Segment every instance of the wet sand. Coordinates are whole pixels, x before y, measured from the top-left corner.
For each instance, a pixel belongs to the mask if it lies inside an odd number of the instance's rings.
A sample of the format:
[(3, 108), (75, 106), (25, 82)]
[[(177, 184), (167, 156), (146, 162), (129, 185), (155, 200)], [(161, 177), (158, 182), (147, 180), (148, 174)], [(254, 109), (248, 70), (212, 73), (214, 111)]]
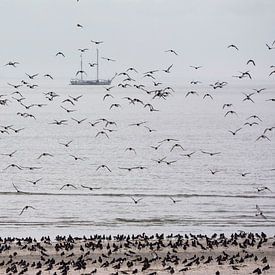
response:
[(45, 236), (39, 240), (31, 238), (20, 239), (12, 238), (0, 239), (0, 274), (78, 274), (146, 274), (150, 275), (163, 274), (247, 274), (275, 274), (275, 237), (267, 237), (264, 233), (256, 234), (241, 232), (226, 237), (222, 234), (210, 236), (200, 235), (172, 235), (168, 236), (160, 235), (146, 236), (145, 234), (132, 236), (121, 235), (113, 236), (102, 236), (96, 235), (88, 237), (78, 238), (58, 236), (53, 240)]

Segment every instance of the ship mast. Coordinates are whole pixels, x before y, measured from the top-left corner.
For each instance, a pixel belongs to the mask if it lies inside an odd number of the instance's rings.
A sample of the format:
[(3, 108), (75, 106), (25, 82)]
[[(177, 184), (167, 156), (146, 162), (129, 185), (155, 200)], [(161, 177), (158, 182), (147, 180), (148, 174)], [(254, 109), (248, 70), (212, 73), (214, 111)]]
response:
[(81, 80), (83, 80), (83, 66), (82, 53), (80, 54), (81, 60), (81, 64), (80, 64), (81, 66), (80, 73), (81, 71), (80, 76), (81, 74)]
[(97, 83), (99, 80), (99, 59), (98, 61), (99, 57), (99, 51), (97, 47)]

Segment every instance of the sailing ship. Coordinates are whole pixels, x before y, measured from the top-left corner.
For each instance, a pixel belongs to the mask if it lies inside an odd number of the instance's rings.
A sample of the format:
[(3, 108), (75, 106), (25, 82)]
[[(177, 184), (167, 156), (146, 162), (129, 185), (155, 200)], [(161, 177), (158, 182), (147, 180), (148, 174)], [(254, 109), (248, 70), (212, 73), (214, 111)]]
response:
[(97, 48), (97, 61), (95, 65), (96, 67), (96, 78), (95, 80), (91, 80), (83, 79), (83, 74), (87, 74), (86, 73), (83, 69), (83, 61), (82, 54), (81, 52), (80, 59), (80, 69), (77, 74), (79, 73), (80, 75), (80, 79), (78, 78), (71, 79), (70, 84), (73, 85), (110, 85), (114, 77), (111, 79), (99, 79), (99, 51)]

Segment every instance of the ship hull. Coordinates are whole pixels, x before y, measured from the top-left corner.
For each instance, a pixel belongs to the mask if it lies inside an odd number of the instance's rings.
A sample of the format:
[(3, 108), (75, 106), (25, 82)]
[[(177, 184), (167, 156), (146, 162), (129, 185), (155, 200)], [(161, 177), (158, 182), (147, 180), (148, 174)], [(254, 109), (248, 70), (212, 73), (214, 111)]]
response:
[(113, 80), (86, 80), (76, 79), (72, 79), (70, 82), (71, 85), (110, 85), (112, 81)]

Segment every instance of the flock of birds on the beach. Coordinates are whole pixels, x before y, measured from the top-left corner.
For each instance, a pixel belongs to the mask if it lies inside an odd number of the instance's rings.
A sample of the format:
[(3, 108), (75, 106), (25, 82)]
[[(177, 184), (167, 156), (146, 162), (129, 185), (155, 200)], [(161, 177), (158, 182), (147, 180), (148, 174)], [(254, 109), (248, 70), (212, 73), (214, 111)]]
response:
[[(123, 274), (145, 274), (149, 275), (166, 274), (185, 274), (199, 270), (203, 270), (207, 274), (219, 275), (224, 274), (238, 274), (238, 271), (245, 271), (249, 274), (264, 274), (272, 269), (269, 256), (263, 255), (261, 251), (262, 247), (272, 249), (275, 245), (275, 241), (268, 238), (265, 233), (256, 234), (241, 232), (227, 237), (223, 234), (214, 234), (209, 237), (205, 235), (179, 235), (171, 235), (158, 234), (149, 236), (144, 233), (137, 235), (117, 235), (113, 236), (97, 235), (82, 238), (69, 236), (65, 237), (59, 235), (53, 240), (48, 237), (43, 237), (39, 240), (30, 237), (26, 238), (0, 238), (0, 267), (4, 267), (7, 274), (48, 274), (56, 275), (79, 274), (83, 275), (102, 274), (118, 275)], [(32, 253), (30, 257), (26, 257), (26, 253)]]

